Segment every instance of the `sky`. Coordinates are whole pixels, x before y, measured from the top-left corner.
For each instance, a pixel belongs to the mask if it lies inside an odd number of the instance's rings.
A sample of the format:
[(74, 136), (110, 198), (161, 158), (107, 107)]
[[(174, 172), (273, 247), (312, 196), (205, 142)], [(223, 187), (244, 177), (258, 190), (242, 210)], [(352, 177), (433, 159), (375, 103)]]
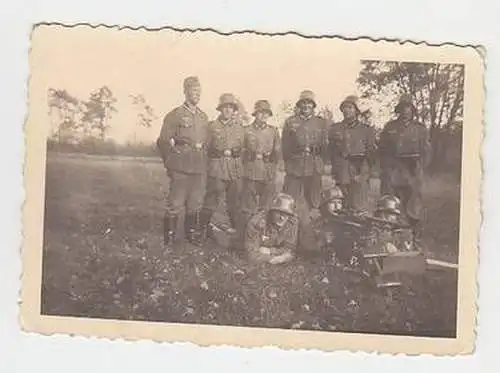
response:
[[(327, 105), (334, 109), (334, 118), (340, 119), (339, 104), (345, 96), (358, 93), (355, 82), (360, 69), (360, 58), (370, 52), (369, 48), (360, 48), (347, 41), (326, 39), (306, 39), (291, 35), (283, 36), (266, 36), (251, 34), (225, 36), (210, 32), (179, 32), (171, 30), (155, 31), (80, 27), (59, 29), (55, 27), (41, 26), (33, 34), (30, 58), (31, 70), (30, 104), (38, 107), (40, 120), (50, 124), (47, 105), (47, 92), (48, 88), (65, 89), (77, 98), (84, 99), (93, 91), (104, 85), (108, 86), (118, 100), (116, 107), (118, 111), (109, 122), (111, 126), (108, 136), (119, 142), (130, 140), (134, 134), (139, 141), (152, 141), (158, 136), (163, 116), (169, 111), (183, 102), (182, 82), (186, 76), (195, 75), (199, 77), (202, 87), (200, 106), (212, 119), (217, 115), (215, 108), (221, 93), (230, 92), (236, 95), (250, 113), (256, 99), (268, 99), (276, 113), (273, 124), (284, 119), (284, 115), (278, 111), (283, 101), (295, 103), (302, 89), (310, 89), (315, 92), (319, 106)], [(142, 93), (158, 116), (150, 129), (140, 129), (137, 125), (137, 114), (128, 95)]]

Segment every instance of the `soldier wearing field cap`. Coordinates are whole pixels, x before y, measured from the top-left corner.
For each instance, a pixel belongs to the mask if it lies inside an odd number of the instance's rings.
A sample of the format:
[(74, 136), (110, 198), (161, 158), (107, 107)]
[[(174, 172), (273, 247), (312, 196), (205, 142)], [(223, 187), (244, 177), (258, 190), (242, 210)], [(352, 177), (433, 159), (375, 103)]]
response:
[(285, 166), (285, 177), (283, 191), (294, 197), (300, 207), (301, 216), (307, 215), (311, 210), (319, 207), (320, 197), (322, 186), (322, 176), (327, 155), (327, 121), (315, 114), (316, 103), (314, 93), (308, 89), (301, 93), (296, 105), (296, 114), (286, 119), (282, 135), (282, 153)]
[(279, 264), (292, 260), (295, 256), (298, 243), (299, 227), (299, 222), (296, 209), (296, 204), (292, 196), (282, 193), (278, 193), (274, 198), (268, 208), (260, 211), (251, 217), (246, 226), (244, 237), (244, 248), (250, 260), (257, 262), (267, 262), (273, 264)]
[(281, 156), (281, 145), (278, 130), (267, 123), (268, 118), (273, 115), (270, 104), (267, 100), (260, 100), (255, 103), (253, 115), (255, 118), (252, 124), (247, 128), (244, 139), (244, 151), (243, 163), (244, 169), (243, 178), (242, 211), (246, 217), (256, 212), (256, 210), (268, 207), (274, 194), (277, 165)]
[(386, 124), (381, 134), (379, 142), (379, 149), (382, 172), (381, 179), (382, 194), (396, 195), (401, 200), (402, 212), (409, 224), (413, 227), (416, 245), (421, 245), (421, 223), (423, 206), (422, 195), (422, 186), (424, 178), (424, 171), (430, 160), (431, 145), (427, 128), (415, 119), (416, 108), (410, 95), (403, 94), (394, 110), (399, 117)]
[(220, 113), (217, 119), (209, 123), (209, 133), (207, 142), (208, 152), (208, 166), (206, 192), (202, 210), (200, 215), (201, 233), (200, 237), (205, 237), (212, 215), (218, 207), (219, 203), (225, 200), (230, 224), (230, 230), (235, 231), (239, 223), (240, 197), (243, 171), (242, 156), (244, 137), (244, 128), (236, 118), (235, 114), (239, 109), (238, 103), (234, 95), (230, 93), (221, 94), (217, 108)]
[(171, 111), (165, 116), (157, 144), (170, 180), (169, 188), (164, 219), (164, 241), (167, 246), (175, 241), (179, 215), (184, 208), (186, 213), (184, 222), (185, 233), (189, 241), (194, 242), (197, 229), (198, 215), (203, 201), (204, 191), (203, 181), (206, 170), (206, 143), (208, 132), (208, 117), (198, 106), (201, 90), (199, 79), (192, 75), (184, 80), (184, 88), (185, 102)]
[(361, 112), (358, 103), (358, 97), (352, 95), (346, 97), (340, 105), (340, 109), (343, 114), (344, 118), (341, 122), (333, 124), (330, 128), (329, 133), (329, 151), (331, 159), (332, 169), (332, 176), (335, 180), (342, 190), (345, 197), (346, 207), (354, 213), (364, 213), (368, 212), (369, 206), (369, 179), (371, 175), (371, 168), (374, 163), (375, 159), (376, 142), (375, 131), (372, 127), (360, 121)]

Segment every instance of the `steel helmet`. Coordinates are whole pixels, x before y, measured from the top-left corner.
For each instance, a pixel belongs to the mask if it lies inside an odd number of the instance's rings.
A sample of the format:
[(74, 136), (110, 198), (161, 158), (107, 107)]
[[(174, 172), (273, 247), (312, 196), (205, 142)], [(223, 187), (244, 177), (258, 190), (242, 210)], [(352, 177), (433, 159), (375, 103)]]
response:
[(390, 212), (399, 215), (401, 212), (401, 203), (399, 198), (395, 196), (391, 195), (384, 195), (378, 200), (376, 212)]
[(296, 205), (295, 201), (293, 197), (287, 194), (283, 193), (279, 193), (273, 200), (271, 204), (270, 211), (278, 211), (289, 215), (296, 216)]
[(320, 204), (324, 205), (334, 200), (343, 200), (344, 196), (341, 190), (338, 186), (334, 186), (333, 188), (327, 189), (322, 192), (322, 203)]

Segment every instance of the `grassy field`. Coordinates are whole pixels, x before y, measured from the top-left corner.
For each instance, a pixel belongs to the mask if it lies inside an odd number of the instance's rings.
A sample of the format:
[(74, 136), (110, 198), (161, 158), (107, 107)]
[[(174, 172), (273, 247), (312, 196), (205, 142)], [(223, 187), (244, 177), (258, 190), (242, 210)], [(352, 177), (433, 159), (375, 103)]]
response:
[[(450, 337), (455, 336), (456, 273), (429, 271), (422, 277), (407, 278), (407, 284), (390, 300), (368, 282), (360, 282), (355, 275), (317, 259), (302, 260), (280, 267), (250, 264), (236, 254), (226, 252), (209, 243), (201, 249), (186, 245), (167, 252), (162, 249), (162, 223), (164, 200), (168, 180), (161, 163), (149, 161), (112, 160), (98, 157), (88, 158), (49, 154), (47, 168), (42, 303), (42, 314), (103, 318), (286, 328), (296, 328), (351, 332), (380, 333)], [(433, 256), (457, 261), (458, 188), (446, 178), (434, 178), (426, 184), (427, 217), (425, 235)]]

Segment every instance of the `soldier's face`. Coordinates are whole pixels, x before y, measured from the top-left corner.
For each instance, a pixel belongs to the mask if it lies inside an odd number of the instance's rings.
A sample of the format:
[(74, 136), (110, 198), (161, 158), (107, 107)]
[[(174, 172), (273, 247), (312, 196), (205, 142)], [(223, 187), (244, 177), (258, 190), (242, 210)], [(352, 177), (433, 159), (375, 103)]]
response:
[(308, 116), (312, 114), (314, 110), (314, 104), (312, 101), (306, 100), (301, 103), (300, 110), (301, 114)]
[(267, 119), (268, 120), (270, 115), (269, 114), (267, 111), (258, 111), (255, 115), (257, 121), (261, 123), (267, 123)]
[(333, 215), (337, 214), (338, 212), (342, 210), (342, 201), (338, 200), (332, 200), (334, 201), (330, 201), (327, 206), (328, 212)]
[(356, 118), (357, 112), (355, 107), (351, 104), (344, 104), (342, 110), (343, 114), (345, 119), (351, 120)]
[(185, 93), (186, 101), (190, 103), (191, 104), (196, 105), (199, 103), (201, 95), (201, 87), (197, 86), (194, 86), (186, 88)]
[(231, 105), (224, 105), (221, 109), (221, 115), (224, 120), (228, 120), (234, 117), (235, 113), (234, 107)]
[(407, 105), (403, 107), (401, 114), (403, 119), (408, 120), (412, 119), (413, 115), (413, 109), (411, 106)]
[(281, 228), (282, 227), (286, 224), (289, 219), (289, 216), (285, 214), (278, 211), (272, 211), (272, 215), (271, 218), (273, 223), (277, 226)]

